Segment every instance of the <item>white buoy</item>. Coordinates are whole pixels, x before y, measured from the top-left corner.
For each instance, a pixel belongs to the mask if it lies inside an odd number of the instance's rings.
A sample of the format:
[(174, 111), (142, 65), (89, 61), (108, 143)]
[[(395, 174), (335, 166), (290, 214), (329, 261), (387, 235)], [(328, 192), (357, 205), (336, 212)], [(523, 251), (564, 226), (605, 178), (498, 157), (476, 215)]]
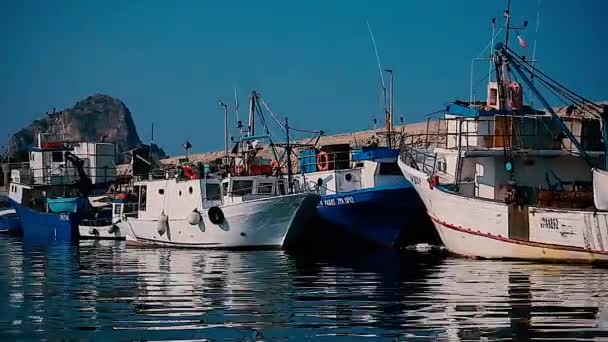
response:
[(190, 225), (199, 225), (199, 222), (200, 224), (202, 218), (199, 212), (196, 209), (189, 213), (188, 217), (187, 215), (187, 220)]
[(165, 234), (168, 228), (168, 216), (163, 213), (163, 214), (160, 215), (157, 230), (158, 232), (161, 236)]

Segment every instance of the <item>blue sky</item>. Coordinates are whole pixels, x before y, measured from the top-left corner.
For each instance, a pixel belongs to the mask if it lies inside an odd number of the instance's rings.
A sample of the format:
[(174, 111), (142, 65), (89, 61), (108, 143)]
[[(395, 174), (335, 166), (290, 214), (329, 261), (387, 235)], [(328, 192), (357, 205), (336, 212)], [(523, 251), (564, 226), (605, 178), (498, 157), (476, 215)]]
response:
[[(142, 140), (148, 141), (150, 123), (155, 122), (155, 140), (171, 154), (179, 153), (183, 142), (189, 138), (196, 152), (223, 148), (223, 116), (216, 100), (233, 101), (234, 85), (238, 87), (243, 118), (249, 89), (258, 89), (274, 111), (299, 128), (322, 129), (332, 133), (371, 128), (373, 116), (381, 120), (380, 80), (366, 21), (372, 25), (384, 67), (394, 69), (396, 76), (396, 116), (404, 116), (406, 122), (421, 121), (425, 113), (436, 110), (455, 98), (468, 99), (470, 63), (490, 40), (492, 16), (501, 23), (506, 1), (471, 0), (467, 1), (434, 0), (416, 1), (216, 1), (53, 1), (5, 0), (0, 3), (0, 104), (3, 112), (0, 127), (0, 146), (14, 132), (54, 107), (64, 108), (91, 94), (102, 93), (121, 98), (131, 110)], [(596, 100), (608, 99), (608, 67), (606, 63), (608, 24), (604, 19), (608, 9), (608, 0), (545, 0), (540, 3), (541, 17), (539, 33), (535, 34), (538, 0), (513, 0), (514, 21), (530, 20), (529, 28), (523, 35), (531, 46), (521, 53), (531, 55), (533, 41), (537, 38), (537, 57), (543, 70), (583, 95)], [(475, 79), (483, 78), (484, 65), (479, 67)]]

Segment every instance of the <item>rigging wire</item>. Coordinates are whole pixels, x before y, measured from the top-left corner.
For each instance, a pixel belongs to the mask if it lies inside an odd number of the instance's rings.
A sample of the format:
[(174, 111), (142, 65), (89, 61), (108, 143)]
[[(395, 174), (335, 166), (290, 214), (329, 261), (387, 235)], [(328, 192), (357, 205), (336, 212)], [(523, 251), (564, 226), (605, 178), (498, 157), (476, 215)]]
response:
[[(535, 71), (549, 82), (555, 87), (560, 89), (562, 91), (568, 93), (572, 96), (579, 99), (579, 101), (598, 109), (598, 111), (602, 110), (601, 106), (586, 98), (572, 91), (543, 72), (540, 69), (536, 68)], [(513, 61), (517, 63), (522, 68), (524, 64), (533, 68), (533, 66), (530, 62), (525, 60), (511, 49), (507, 48), (508, 53), (513, 56)], [(528, 73), (532, 72), (528, 67), (524, 67)]]

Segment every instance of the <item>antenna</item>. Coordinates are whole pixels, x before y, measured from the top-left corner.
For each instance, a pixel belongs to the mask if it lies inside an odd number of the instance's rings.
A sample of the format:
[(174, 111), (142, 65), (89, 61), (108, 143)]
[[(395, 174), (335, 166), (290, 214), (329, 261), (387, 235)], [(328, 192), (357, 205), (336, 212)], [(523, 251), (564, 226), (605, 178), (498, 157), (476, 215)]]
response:
[[(536, 55), (537, 39), (539, 30), (540, 22), (540, 9), (542, 0), (538, 0), (537, 5), (537, 11), (536, 22), (535, 35), (534, 39), (532, 56), (531, 67), (532, 68), (531, 79), (532, 84), (534, 84), (534, 77), (535, 69)], [(532, 97), (530, 103), (531, 101), (530, 106), (533, 106), (533, 101), (534, 97)]]
[(223, 102), (224, 101), (219, 100), (218, 103), (219, 106), (224, 108), (224, 136), (225, 134), (224, 140), (225, 144), (224, 151), (224, 155), (227, 156), (228, 154), (228, 146), (229, 144), (228, 139), (229, 141), (228, 132), (228, 105)]
[(373, 45), (378, 67), (379, 72), (382, 84), (383, 92), (383, 97), (385, 110), (386, 110), (387, 94), (386, 84), (385, 83), (383, 74), (383, 70), (381, 64), (379, 55), (376, 43), (369, 21), (366, 21), (366, 22), (370, 35)]
[(240, 121), (239, 118), (239, 105), (237, 92), (237, 88), (235, 85), (234, 89), (234, 93), (235, 109), (236, 120), (237, 122)]

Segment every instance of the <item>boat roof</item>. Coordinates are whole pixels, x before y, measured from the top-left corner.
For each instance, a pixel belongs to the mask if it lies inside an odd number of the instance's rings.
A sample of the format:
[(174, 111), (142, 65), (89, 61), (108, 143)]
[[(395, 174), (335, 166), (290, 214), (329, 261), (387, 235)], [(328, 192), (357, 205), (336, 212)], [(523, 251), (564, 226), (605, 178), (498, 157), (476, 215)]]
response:
[(492, 108), (485, 108), (472, 106), (467, 102), (459, 101), (455, 101), (446, 105), (446, 114), (450, 114), (460, 116), (473, 118), (478, 117), (485, 117), (499, 115), (546, 115), (545, 111), (538, 110), (528, 106), (525, 106), (521, 109), (513, 112), (509, 112)]

